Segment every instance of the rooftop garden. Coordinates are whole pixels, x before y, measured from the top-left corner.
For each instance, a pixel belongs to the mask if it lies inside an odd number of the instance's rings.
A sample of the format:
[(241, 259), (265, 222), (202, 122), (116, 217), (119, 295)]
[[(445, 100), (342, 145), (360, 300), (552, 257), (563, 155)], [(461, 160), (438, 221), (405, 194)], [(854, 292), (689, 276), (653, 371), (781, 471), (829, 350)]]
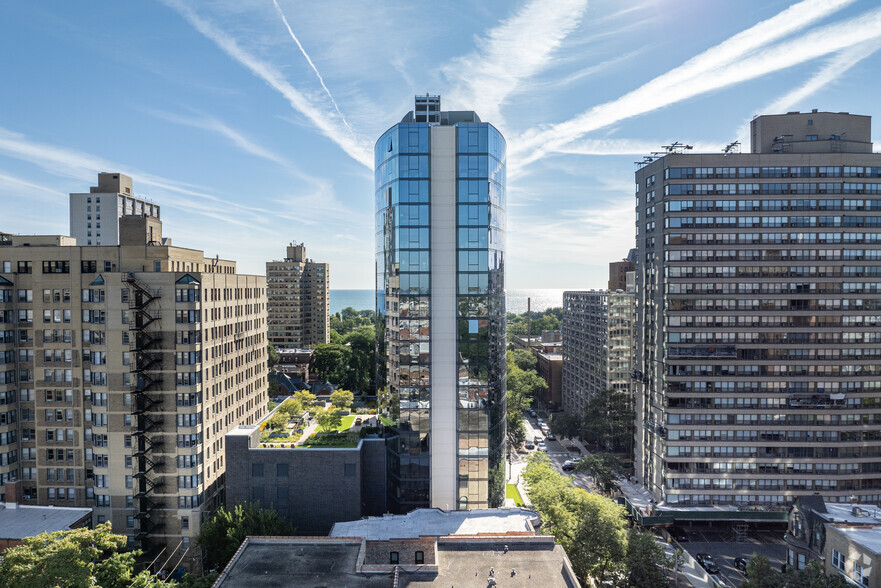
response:
[(297, 393), (277, 406), (266, 420), (260, 426), (259, 447), (267, 448), (320, 447), (355, 447), (363, 436), (379, 431), (369, 420), (376, 411), (372, 409), (355, 409), (349, 414), (353, 400), (353, 393), (343, 390), (338, 390), (330, 395), (330, 403), (327, 407), (324, 402), (317, 402), (315, 396), (305, 391)]

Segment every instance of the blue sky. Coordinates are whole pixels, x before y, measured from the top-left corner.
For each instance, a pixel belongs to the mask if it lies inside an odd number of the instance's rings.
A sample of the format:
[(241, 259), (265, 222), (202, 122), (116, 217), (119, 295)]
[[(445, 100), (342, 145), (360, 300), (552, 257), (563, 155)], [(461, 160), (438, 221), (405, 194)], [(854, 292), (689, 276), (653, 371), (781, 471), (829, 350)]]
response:
[(0, 2), (0, 232), (55, 234), (68, 232), (67, 193), (86, 191), (101, 171), (120, 171), (133, 177), (135, 191), (163, 205), (164, 234), (180, 245), (238, 261), (240, 271), (263, 274), (265, 260), (281, 258), (288, 241), (305, 241), (309, 257), (330, 263), (332, 288), (373, 287), (372, 145), (378, 136), (411, 109), (414, 93), (440, 93), (444, 110), (473, 110), (504, 132), (508, 143), (508, 287), (585, 288), (605, 286), (608, 262), (624, 257), (633, 243), (633, 172), (642, 155), (677, 140), (711, 152), (738, 138), (747, 147), (748, 122), (755, 114), (817, 109), (875, 115), (881, 88), (881, 5), (869, 0), (707, 2), (703, 0), (556, 0), (413, 2), (238, 0), (131, 2)]

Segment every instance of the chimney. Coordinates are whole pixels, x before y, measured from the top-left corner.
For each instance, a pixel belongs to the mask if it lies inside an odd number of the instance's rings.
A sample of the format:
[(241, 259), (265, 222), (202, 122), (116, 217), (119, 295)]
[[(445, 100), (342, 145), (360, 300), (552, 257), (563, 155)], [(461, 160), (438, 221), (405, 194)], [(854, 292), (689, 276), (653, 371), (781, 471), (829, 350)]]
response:
[(7, 482), (5, 485), (5, 496), (6, 500), (5, 507), (11, 509), (16, 509), (18, 506), (22, 492), (21, 480), (14, 482)]

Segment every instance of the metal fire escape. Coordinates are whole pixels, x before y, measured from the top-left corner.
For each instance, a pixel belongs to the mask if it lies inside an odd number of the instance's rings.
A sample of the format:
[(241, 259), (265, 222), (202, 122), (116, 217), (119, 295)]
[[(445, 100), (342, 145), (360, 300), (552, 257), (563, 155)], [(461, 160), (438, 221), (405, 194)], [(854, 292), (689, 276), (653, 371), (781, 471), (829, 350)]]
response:
[(130, 327), (130, 350), (133, 356), (131, 361), (134, 428), (132, 435), (133, 456), (134, 504), (137, 511), (135, 517), (139, 522), (139, 530), (135, 538), (146, 552), (151, 546), (150, 536), (164, 527), (159, 510), (168, 508), (157, 494), (164, 484), (158, 470), (163, 464), (165, 458), (157, 453), (161, 451), (163, 440), (161, 430), (163, 418), (160, 412), (163, 399), (159, 392), (162, 388), (162, 357), (161, 353), (162, 333), (159, 329), (159, 310), (157, 304), (152, 304), (161, 297), (159, 289), (151, 290), (132, 273), (128, 273), (123, 281), (130, 286), (129, 307), (132, 312)]

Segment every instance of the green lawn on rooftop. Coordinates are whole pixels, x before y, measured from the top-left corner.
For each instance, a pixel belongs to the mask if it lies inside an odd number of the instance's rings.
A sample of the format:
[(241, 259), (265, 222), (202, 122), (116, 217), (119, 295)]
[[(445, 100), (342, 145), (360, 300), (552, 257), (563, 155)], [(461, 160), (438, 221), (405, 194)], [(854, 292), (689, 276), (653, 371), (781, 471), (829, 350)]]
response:
[(519, 491), (515, 484), (506, 484), (506, 498), (513, 499), (516, 506), (521, 507), (526, 506)]
[(357, 417), (354, 415), (347, 416), (343, 416), (342, 421), (340, 425), (336, 430), (340, 432), (344, 432), (349, 430), (352, 426), (354, 422)]

